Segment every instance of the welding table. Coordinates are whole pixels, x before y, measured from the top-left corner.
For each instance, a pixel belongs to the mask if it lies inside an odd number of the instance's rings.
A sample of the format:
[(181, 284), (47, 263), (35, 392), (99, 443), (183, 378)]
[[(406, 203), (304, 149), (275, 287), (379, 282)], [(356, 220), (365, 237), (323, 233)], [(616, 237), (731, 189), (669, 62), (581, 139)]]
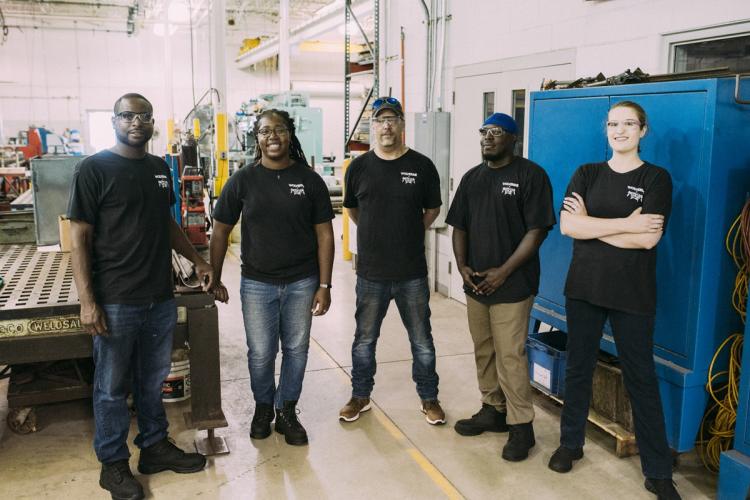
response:
[[(33, 244), (0, 245), (0, 274), (6, 282), (4, 288), (0, 288), (0, 365), (10, 365), (90, 358), (92, 354), (92, 337), (81, 328), (79, 315), (80, 307), (73, 279), (69, 253), (55, 252), (38, 252)], [(181, 347), (188, 343), (191, 374), (191, 387), (190, 412), (185, 414), (187, 427), (208, 431), (208, 441), (196, 441), (196, 447), (209, 454), (227, 451), (221, 438), (214, 437), (213, 429), (228, 426), (221, 407), (220, 368), (218, 336), (218, 316), (213, 296), (206, 293), (177, 289), (175, 296), (178, 309), (178, 321), (174, 334), (174, 347)], [(27, 407), (39, 404), (91, 397), (91, 385), (80, 376), (80, 371), (77, 367), (80, 383), (61, 385), (53, 380), (44, 387), (34, 387), (29, 391), (8, 393), (9, 408)]]

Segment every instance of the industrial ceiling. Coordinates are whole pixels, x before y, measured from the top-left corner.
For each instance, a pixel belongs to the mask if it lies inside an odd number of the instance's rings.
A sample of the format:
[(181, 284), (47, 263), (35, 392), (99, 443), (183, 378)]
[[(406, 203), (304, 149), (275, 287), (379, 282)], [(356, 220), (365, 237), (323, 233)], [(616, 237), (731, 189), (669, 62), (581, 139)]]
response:
[[(54, 29), (88, 29), (124, 32), (136, 36), (139, 30), (150, 25), (164, 23), (164, 10), (168, 9), (171, 24), (179, 26), (199, 25), (208, 19), (208, 15), (213, 6), (214, 0), (5, 0), (0, 0), (0, 23), (3, 18), (11, 33), (15, 29), (49, 28)], [(278, 33), (279, 0), (225, 0), (228, 33), (240, 32), (247, 36), (272, 36)], [(343, 0), (290, 0), (290, 29), (308, 21), (321, 9), (333, 3), (343, 3)]]

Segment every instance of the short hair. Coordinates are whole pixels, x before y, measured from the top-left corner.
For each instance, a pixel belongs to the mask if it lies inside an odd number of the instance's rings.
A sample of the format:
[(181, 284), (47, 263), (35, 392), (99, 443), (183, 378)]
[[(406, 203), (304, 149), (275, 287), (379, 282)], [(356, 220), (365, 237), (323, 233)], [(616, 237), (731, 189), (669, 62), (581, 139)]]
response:
[(153, 111), (153, 106), (151, 102), (146, 98), (142, 95), (137, 93), (126, 93), (117, 99), (114, 104), (113, 109), (114, 114), (117, 115), (121, 101), (125, 99), (140, 99), (144, 101), (151, 107), (151, 111)]

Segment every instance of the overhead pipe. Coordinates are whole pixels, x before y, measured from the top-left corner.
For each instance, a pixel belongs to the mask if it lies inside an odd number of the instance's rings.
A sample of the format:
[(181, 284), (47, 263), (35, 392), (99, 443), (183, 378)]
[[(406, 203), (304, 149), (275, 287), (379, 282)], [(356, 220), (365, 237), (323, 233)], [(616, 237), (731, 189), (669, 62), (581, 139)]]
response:
[(430, 91), (430, 85), (431, 63), (432, 53), (431, 30), (431, 23), (430, 12), (424, 0), (420, 0), (422, 6), (424, 10), (427, 30), (426, 37), (426, 65), (427, 65), (425, 74), (426, 78), (425, 87), (425, 112), (429, 111), (430, 97), (429, 95)]
[(66, 5), (77, 6), (94, 7), (98, 8), (102, 7), (121, 8), (129, 9), (133, 5), (122, 4), (98, 3), (90, 3), (78, 1), (50, 0), (42, 0), (37, 3), (43, 5)]
[(401, 26), (400, 33), (400, 41), (401, 63), (400, 67), (401, 77), (401, 98), (402, 108), (406, 111), (405, 90), (405, 33), (404, 28), (405, 27)]

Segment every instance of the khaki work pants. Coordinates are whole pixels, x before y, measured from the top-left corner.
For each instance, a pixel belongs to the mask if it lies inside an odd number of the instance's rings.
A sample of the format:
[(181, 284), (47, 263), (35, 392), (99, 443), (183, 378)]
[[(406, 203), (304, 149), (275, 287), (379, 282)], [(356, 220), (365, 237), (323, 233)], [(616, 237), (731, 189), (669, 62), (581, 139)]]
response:
[(469, 328), (474, 344), (478, 381), (483, 403), (490, 405), (501, 411), (507, 411), (507, 424), (514, 425), (531, 422), (534, 416), (526, 350), (530, 310), (533, 304), (534, 296), (517, 303), (483, 304), (467, 295), (467, 309)]

